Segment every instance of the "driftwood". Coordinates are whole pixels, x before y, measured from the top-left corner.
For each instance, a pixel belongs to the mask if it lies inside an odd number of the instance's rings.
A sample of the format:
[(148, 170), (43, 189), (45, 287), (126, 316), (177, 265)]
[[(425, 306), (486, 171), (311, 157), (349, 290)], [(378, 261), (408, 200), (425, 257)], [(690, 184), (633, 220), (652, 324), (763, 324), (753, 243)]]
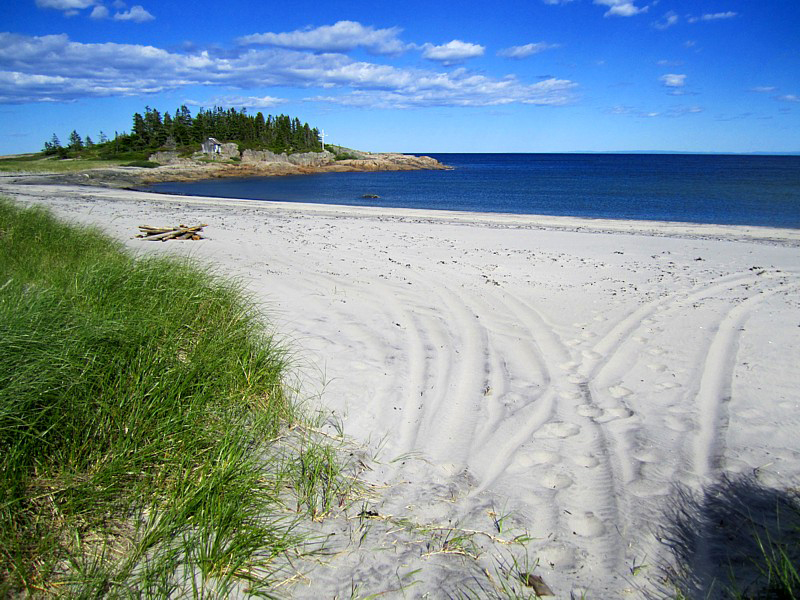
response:
[(178, 240), (199, 240), (204, 238), (199, 233), (208, 225), (204, 224), (193, 226), (187, 226), (182, 224), (175, 227), (154, 227), (146, 225), (139, 226), (140, 234), (135, 237), (151, 241), (165, 241), (173, 239)]

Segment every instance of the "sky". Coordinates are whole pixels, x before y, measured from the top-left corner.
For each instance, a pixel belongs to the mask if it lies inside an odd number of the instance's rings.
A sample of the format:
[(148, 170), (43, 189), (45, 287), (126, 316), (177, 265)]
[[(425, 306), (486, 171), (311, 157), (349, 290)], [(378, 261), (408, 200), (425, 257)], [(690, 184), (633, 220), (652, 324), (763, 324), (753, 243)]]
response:
[(112, 0), (3, 0), (0, 10), (0, 155), (39, 151), (54, 133), (65, 143), (72, 129), (97, 141), (102, 130), (108, 137), (131, 129), (132, 115), (148, 106), (171, 114), (184, 103), (193, 111), (220, 106), (270, 114), (288, 114), (325, 131), (327, 142), (375, 152), (582, 152), (641, 151), (716, 152), (800, 152), (800, 0), (519, 0), (439, 2), (369, 0), (284, 2)]

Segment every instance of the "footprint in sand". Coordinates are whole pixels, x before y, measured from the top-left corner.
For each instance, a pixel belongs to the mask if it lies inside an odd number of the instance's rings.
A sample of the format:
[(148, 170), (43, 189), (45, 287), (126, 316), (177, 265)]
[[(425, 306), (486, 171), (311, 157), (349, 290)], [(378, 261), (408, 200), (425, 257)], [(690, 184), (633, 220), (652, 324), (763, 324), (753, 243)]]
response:
[(538, 450), (520, 455), (515, 462), (525, 467), (529, 467), (537, 465), (552, 464), (558, 463), (561, 459), (560, 455), (554, 452), (545, 450)]
[(582, 351), (582, 356), (590, 360), (596, 360), (601, 358), (603, 356), (599, 353), (594, 351), (589, 350), (586, 350)]
[(670, 382), (663, 382), (658, 384), (659, 387), (663, 389), (673, 389), (681, 387), (681, 384), (674, 382), (668, 381)]
[(590, 418), (596, 418), (600, 417), (603, 413), (602, 409), (598, 407), (591, 405), (581, 405), (576, 408), (576, 411), (579, 415)]
[(625, 407), (618, 407), (605, 410), (605, 414), (608, 418), (608, 421), (614, 420), (625, 419), (634, 415), (633, 411)]
[(644, 463), (655, 463), (660, 462), (661, 458), (660, 454), (654, 449), (647, 448), (637, 451), (632, 454), (634, 458)]
[(689, 430), (692, 428), (692, 424), (685, 419), (681, 419), (674, 417), (676, 416), (668, 415), (664, 418), (665, 425), (670, 429), (677, 432), (684, 432)]
[(611, 396), (618, 399), (626, 397), (632, 394), (632, 391), (629, 389), (619, 385), (615, 385), (617, 386), (612, 386), (608, 388), (608, 390)]
[(663, 348), (657, 347), (652, 347), (654, 348), (650, 348), (646, 351), (651, 355), (656, 356), (660, 356), (666, 353), (666, 352)]
[(573, 361), (569, 361), (569, 362), (562, 363), (558, 365), (560, 369), (567, 372), (571, 372), (575, 370), (579, 365), (579, 363)]
[(646, 480), (640, 479), (625, 485), (626, 490), (635, 496), (642, 498), (647, 497), (658, 496), (668, 494), (670, 487), (666, 482), (655, 482), (651, 480)]
[(553, 545), (539, 551), (538, 555), (543, 565), (548, 565), (552, 568), (560, 571), (574, 569), (576, 564), (574, 549), (568, 547), (559, 545)]
[(648, 368), (653, 371), (658, 372), (662, 372), (666, 370), (667, 366), (661, 363), (652, 363), (647, 365)]
[(648, 340), (648, 338), (643, 336), (633, 336), (632, 339), (637, 342), (642, 343), (646, 343)]
[(575, 400), (579, 399), (583, 397), (583, 393), (578, 390), (564, 390), (559, 392), (559, 396), (564, 399), (569, 400)]
[(561, 439), (577, 435), (581, 429), (578, 425), (564, 422), (551, 422), (544, 425), (534, 433), (536, 436), (542, 438), (554, 438)]
[(572, 457), (571, 460), (577, 465), (586, 468), (594, 468), (599, 464), (599, 460), (595, 456), (589, 455), (578, 455)]
[(562, 473), (548, 473), (541, 477), (539, 481), (542, 486), (548, 489), (554, 489), (558, 490), (566, 488), (570, 486), (574, 483), (570, 477)]
[(577, 535), (588, 538), (598, 537), (605, 532), (605, 528), (601, 520), (591, 512), (586, 512), (581, 515), (577, 514), (573, 514), (570, 524), (572, 531)]

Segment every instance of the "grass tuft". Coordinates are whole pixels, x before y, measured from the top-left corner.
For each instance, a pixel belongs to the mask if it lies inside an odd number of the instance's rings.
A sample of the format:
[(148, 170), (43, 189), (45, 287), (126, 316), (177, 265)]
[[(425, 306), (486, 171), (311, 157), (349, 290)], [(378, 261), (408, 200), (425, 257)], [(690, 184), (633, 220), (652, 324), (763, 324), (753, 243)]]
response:
[(720, 481), (697, 493), (678, 487), (669, 524), (656, 534), (671, 551), (673, 562), (661, 565), (664, 596), (678, 598), (729, 598), (733, 600), (786, 600), (800, 597), (800, 495), (796, 489), (776, 489), (763, 485), (755, 476), (722, 477)]
[(286, 491), (292, 488), (312, 518), (321, 517), (335, 505), (339, 491), (335, 451), (309, 441), (291, 461), (273, 443), (299, 415), (283, 384), (288, 364), (286, 350), (269, 334), (262, 315), (240, 288), (183, 259), (135, 258), (97, 231), (62, 224), (42, 209), (23, 209), (0, 199), (0, 535), (0, 596), (46, 592), (79, 597), (112, 595), (158, 597), (181, 594), (223, 597), (234, 592), (265, 593), (280, 575), (278, 557), (300, 544), (296, 513), (287, 509)]

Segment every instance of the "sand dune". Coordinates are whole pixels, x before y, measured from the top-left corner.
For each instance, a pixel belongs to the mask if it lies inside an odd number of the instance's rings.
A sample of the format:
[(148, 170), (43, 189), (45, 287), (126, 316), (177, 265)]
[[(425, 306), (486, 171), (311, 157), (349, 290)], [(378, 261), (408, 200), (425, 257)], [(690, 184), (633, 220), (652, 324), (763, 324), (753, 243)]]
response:
[[(698, 492), (726, 477), (749, 476), (766, 489), (780, 491), (797, 485), (800, 474), (800, 300), (800, 232), (769, 229), (348, 208), (170, 197), (100, 189), (21, 186), (4, 190), (20, 200), (46, 204), (65, 217), (100, 224), (130, 246), (143, 251), (190, 253), (240, 278), (268, 305), (277, 327), (292, 339), (302, 361), (307, 395), (321, 392), (321, 406), (374, 458), (365, 477), (375, 485), (374, 511), (430, 527), (459, 528), (507, 539), (526, 531), (531, 539), (524, 545), (504, 545), (484, 534), (472, 538), (480, 560), (438, 551), (422, 534), (378, 518), (364, 538), (356, 520), (331, 524), (338, 556), (305, 566), (308, 575), (289, 588), (295, 597), (350, 597), (385, 592), (401, 597), (445, 597), (465, 588), (492, 590), (483, 570), (526, 558), (559, 597), (642, 597), (663, 590), (663, 569), (673, 559), (661, 533), (676, 505), (678, 488)], [(205, 222), (210, 239), (202, 242), (147, 243), (131, 238), (144, 223)], [(698, 562), (713, 560), (699, 547)]]

